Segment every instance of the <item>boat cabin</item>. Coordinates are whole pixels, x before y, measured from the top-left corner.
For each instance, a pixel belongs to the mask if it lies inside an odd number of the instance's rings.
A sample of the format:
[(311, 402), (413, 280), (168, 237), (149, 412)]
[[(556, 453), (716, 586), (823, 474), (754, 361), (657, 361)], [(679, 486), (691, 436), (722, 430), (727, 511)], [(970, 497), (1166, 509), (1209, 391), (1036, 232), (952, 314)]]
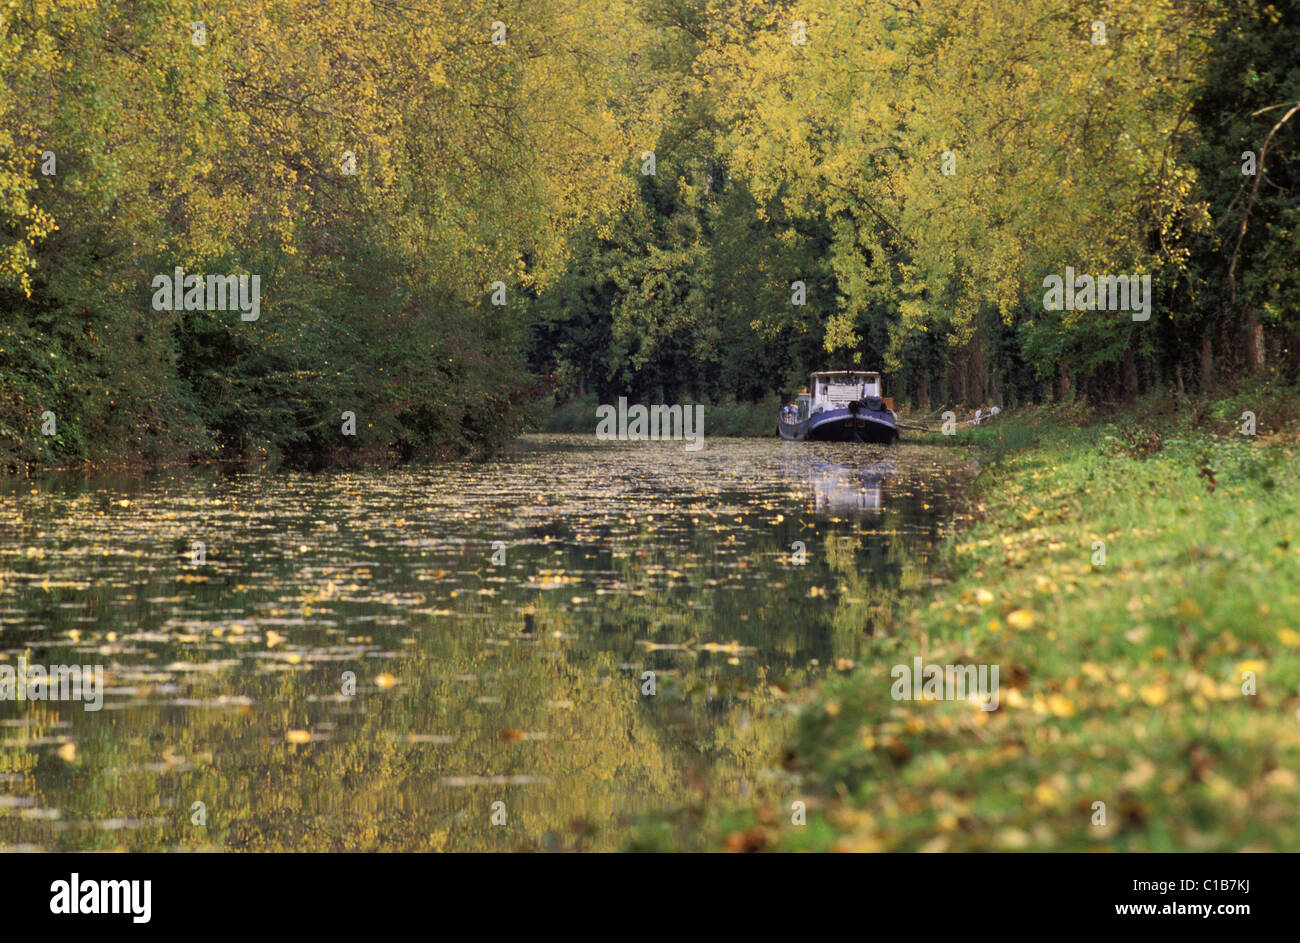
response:
[(881, 378), (878, 372), (852, 371), (827, 371), (812, 373), (810, 379), (810, 393), (805, 391), (799, 397), (799, 412), (801, 420), (817, 411), (844, 408), (850, 403), (868, 396), (881, 397)]

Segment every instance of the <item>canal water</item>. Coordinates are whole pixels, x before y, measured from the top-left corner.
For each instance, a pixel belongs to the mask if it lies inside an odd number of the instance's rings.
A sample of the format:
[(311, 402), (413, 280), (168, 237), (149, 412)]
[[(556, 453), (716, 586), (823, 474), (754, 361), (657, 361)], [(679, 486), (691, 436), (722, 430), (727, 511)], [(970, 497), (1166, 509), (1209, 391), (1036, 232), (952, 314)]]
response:
[(802, 690), (856, 660), (890, 613), (924, 604), (938, 543), (951, 532), (964, 471), (947, 449), (709, 438), (701, 451), (687, 452), (681, 442), (599, 442), (588, 436), (531, 436), (495, 462), (316, 473), (187, 469), (118, 478), (65, 474), (0, 484), (0, 666), (103, 666), (102, 708), (78, 701), (0, 699), (0, 849), (255, 850), (595, 850), (627, 848), (666, 828), (689, 848), (700, 811), (796, 789), (781, 770), (781, 748)]

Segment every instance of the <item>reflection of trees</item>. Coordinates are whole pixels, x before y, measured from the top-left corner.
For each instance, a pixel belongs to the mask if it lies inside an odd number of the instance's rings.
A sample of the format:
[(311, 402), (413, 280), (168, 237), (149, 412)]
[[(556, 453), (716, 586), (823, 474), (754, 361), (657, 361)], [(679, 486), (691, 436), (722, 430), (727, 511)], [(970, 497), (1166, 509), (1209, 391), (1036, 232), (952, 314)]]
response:
[[(230, 532), (213, 537), (213, 580), (184, 587), (185, 617), (145, 600), (176, 595), (180, 564), (148, 566), (128, 589), (121, 578), (82, 591), (8, 587), (3, 601), (28, 613), (69, 601), (86, 603), (76, 624), (67, 608), (53, 608), (43, 635), (58, 639), (89, 615), (85, 643), (115, 631), (129, 652), (104, 661), (146, 674), (129, 708), (88, 715), (74, 705), (0, 705), (0, 717), (33, 717), (23, 736), (45, 741), (0, 750), (5, 762), (29, 769), (25, 780), (7, 780), (3, 793), (28, 795), (48, 818), (0, 805), (0, 843), (59, 848), (215, 848), (258, 850), (379, 850), (619, 847), (624, 825), (643, 813), (677, 808), (678, 846), (695, 841), (693, 821), (746, 791), (763, 789), (787, 732), (772, 681), (792, 688), (826, 671), (839, 658), (859, 658), (864, 632), (893, 625), (924, 581), (927, 548), (937, 536), (915, 496), (887, 491), (881, 512), (864, 517), (815, 515), (808, 494), (715, 492), (697, 509), (689, 503), (635, 522), (609, 512), (511, 549), (509, 568), (493, 569), (459, 545), (413, 556), (405, 547), (397, 506), (362, 527), (340, 509), (341, 533), (312, 500), (301, 499), (301, 518), (270, 522), (256, 508), (223, 519)], [(281, 550), (316, 541), (321, 532), (342, 534), (312, 559), (310, 579)], [(281, 630), (278, 648), (255, 623), (257, 614), (298, 616), (311, 609), (311, 621)], [(213, 632), (222, 613), (243, 614), (252, 642)], [(360, 687), (352, 700), (339, 697), (342, 671), (356, 670)], [(54, 645), (45, 660), (85, 662), (89, 654)], [(656, 671), (658, 694), (644, 698), (639, 692), (642, 670)], [(508, 826), (490, 825), (491, 802), (505, 801)], [(194, 801), (207, 804), (207, 829), (189, 824)], [(790, 565), (794, 540), (808, 542), (809, 563)], [(191, 526), (172, 522), (159, 531), (169, 540), (187, 537)], [(286, 742), (289, 730), (311, 731), (310, 743)], [(63, 734), (76, 742), (76, 754), (57, 754)], [(398, 680), (385, 690), (372, 683), (383, 672)], [(84, 576), (86, 563), (73, 557), (64, 565)], [(149, 537), (142, 522), (129, 547)], [(375, 572), (372, 581), (356, 576), (359, 565)], [(248, 706), (216, 701), (244, 696)]]
[(827, 555), (830, 567), (837, 574), (839, 594), (831, 621), (832, 648), (835, 658), (857, 659), (864, 649), (866, 638), (888, 631), (920, 584), (921, 571), (913, 565), (912, 555), (903, 542), (882, 532), (860, 538), (847, 537), (828, 542)]
[(46, 702), (27, 702), (24, 714), (25, 725), (8, 728), (0, 745), (0, 796), (10, 797), (10, 801), (0, 803), (0, 844), (9, 842), (8, 834), (19, 825), (26, 816), (37, 814), (41, 811), (37, 797), (36, 774), (41, 758), (36, 744), (52, 736), (58, 723), (57, 713)]
[[(621, 670), (614, 653), (586, 653), (578, 665), (566, 659), (572, 643), (549, 634), (584, 632), (568, 611), (541, 602), (536, 641), (512, 637), (508, 646), (484, 644), (505, 637), (500, 620), (428, 625), (414, 650), (396, 659), (374, 660), (359, 671), (363, 685), (352, 701), (334, 700), (342, 668), (198, 679), (189, 695), (196, 699), (216, 698), (238, 688), (255, 702), (243, 710), (141, 706), (124, 730), (110, 714), (76, 716), (68, 711), (79, 745), (77, 760), (62, 776), (43, 778), (41, 803), (62, 809), (64, 828), (9, 818), (0, 840), (77, 848), (212, 846), (243, 850), (480, 850), (547, 847), (549, 841), (615, 848), (620, 825), (644, 809), (681, 806), (698, 797), (702, 769), (685, 767), (682, 753), (698, 752), (724, 783), (753, 775), (753, 763), (772, 757), (777, 745), (760, 724), (743, 731), (703, 721), (704, 700), (684, 694), (698, 683), (717, 684), (719, 679), (680, 665), (683, 685), (667, 685), (657, 698), (641, 698), (637, 673)], [(382, 692), (364, 683), (382, 670), (398, 678), (397, 686)], [(207, 803), (208, 828), (190, 825), (190, 805), (197, 800)], [(301, 746), (285, 742), (287, 729), (310, 729), (319, 739)], [(506, 802), (507, 827), (489, 825), (492, 801)], [(93, 824), (118, 819), (138, 820), (130, 828), (104, 829)], [(729, 697), (748, 703), (754, 692), (733, 690)], [(686, 726), (694, 739), (688, 750), (680, 750)], [(417, 742), (427, 737), (451, 737), (453, 742)], [(137, 825), (158, 815), (166, 824)], [(482, 697), (500, 697), (503, 703), (480, 703)], [(480, 777), (505, 777), (504, 783), (485, 782)]]
[(826, 562), (839, 590), (834, 611), (830, 618), (833, 657), (855, 659), (862, 654), (865, 639), (886, 632), (907, 613), (931, 578), (931, 554), (941, 535), (937, 530), (914, 533), (915, 522), (924, 518), (913, 505), (919, 500), (911, 496), (899, 498), (891, 507), (887, 505), (875, 528), (828, 536), (825, 542)]

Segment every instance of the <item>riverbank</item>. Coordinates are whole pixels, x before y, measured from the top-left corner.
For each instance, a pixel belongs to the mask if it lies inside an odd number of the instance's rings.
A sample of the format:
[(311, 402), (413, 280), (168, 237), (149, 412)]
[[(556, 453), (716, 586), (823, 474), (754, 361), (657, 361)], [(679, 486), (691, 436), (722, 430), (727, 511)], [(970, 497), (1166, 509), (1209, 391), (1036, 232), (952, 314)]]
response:
[[(781, 404), (779, 396), (772, 395), (756, 403), (736, 402), (705, 405), (704, 435), (723, 437), (757, 437), (774, 435)], [(596, 410), (601, 401), (594, 393), (560, 403), (542, 421), (539, 431), (550, 433), (594, 434), (597, 426)]]
[[(772, 395), (757, 402), (726, 401), (705, 405), (705, 435), (721, 437), (776, 437), (777, 417), (783, 404), (780, 396)], [(601, 400), (594, 394), (588, 394), (556, 404), (537, 425), (537, 432), (566, 434), (595, 434), (598, 423), (596, 412)], [(938, 431), (940, 426), (939, 411), (928, 414), (912, 414), (904, 408), (898, 415), (907, 430), (904, 434), (909, 442), (947, 442)], [(972, 414), (969, 409), (959, 408), (962, 423)], [(935, 429), (932, 433), (916, 431), (920, 425)]]
[[(1300, 530), (1300, 438), (1293, 390), (1259, 387), (1218, 403), (1161, 399), (1103, 419), (1061, 408), (1026, 410), (989, 426), (961, 430), (952, 441), (983, 466), (970, 494), (974, 522), (947, 543), (937, 585), (875, 634), (856, 667), (843, 665), (823, 683), (794, 697), (797, 721), (784, 758), (792, 782), (768, 788), (751, 809), (719, 808), (705, 813), (717, 846), (738, 850), (1290, 850), (1300, 846), (1300, 695)], [(911, 666), (918, 657), (928, 664), (999, 667), (997, 710), (972, 700), (894, 700), (895, 665)], [(643, 832), (640, 847), (671, 847), (677, 832), (669, 825)], [(1241, 435), (1241, 413), (1256, 413), (1256, 436)], [(798, 802), (805, 803), (806, 826), (797, 826)]]

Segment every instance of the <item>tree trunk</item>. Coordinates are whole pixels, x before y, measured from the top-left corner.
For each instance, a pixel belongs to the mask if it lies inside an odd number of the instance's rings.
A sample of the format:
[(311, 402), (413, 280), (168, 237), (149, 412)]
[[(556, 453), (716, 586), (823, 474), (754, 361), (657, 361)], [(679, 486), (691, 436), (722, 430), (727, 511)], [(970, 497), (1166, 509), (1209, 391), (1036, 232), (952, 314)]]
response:
[(1202, 336), (1200, 358), (1200, 391), (1202, 395), (1208, 394), (1212, 387), (1213, 375), (1213, 365), (1212, 342), (1208, 329)]
[(961, 405), (963, 399), (961, 370), (954, 370), (953, 361), (949, 359), (945, 371), (945, 385), (947, 402), (954, 405)]
[(1064, 361), (1058, 362), (1058, 399), (1063, 402), (1069, 399), (1071, 390), (1071, 384), (1069, 372), (1066, 367)]
[(983, 406), (986, 396), (986, 386), (987, 376), (985, 362), (983, 354), (983, 339), (977, 335), (972, 342), (968, 357), (968, 368), (967, 372), (968, 382), (967, 388), (972, 398), (972, 402), (977, 408)]
[(1252, 375), (1260, 373), (1265, 364), (1265, 355), (1263, 331), (1263, 327), (1258, 323), (1254, 308), (1250, 308), (1247, 312), (1245, 327), (1246, 337), (1246, 361), (1248, 370)]
[(1136, 360), (1132, 347), (1128, 347), (1125, 351), (1123, 361), (1123, 394), (1126, 402), (1131, 402), (1137, 398), (1138, 392), (1138, 374)]

